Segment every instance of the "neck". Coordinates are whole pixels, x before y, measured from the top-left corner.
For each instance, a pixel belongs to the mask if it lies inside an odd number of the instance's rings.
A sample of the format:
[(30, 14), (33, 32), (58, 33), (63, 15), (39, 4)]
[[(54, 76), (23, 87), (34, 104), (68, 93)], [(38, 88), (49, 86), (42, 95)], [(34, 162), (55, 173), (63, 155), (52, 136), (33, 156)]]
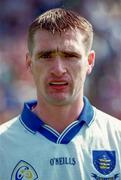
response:
[(40, 119), (42, 119), (45, 123), (46, 124), (53, 128), (60, 133), (70, 124), (76, 120), (77, 120), (78, 117), (83, 107), (83, 98), (79, 100), (70, 105), (60, 106), (54, 106), (47, 104), (42, 103), (42, 101), (38, 101), (37, 105), (34, 109), (33, 112), (38, 115)]

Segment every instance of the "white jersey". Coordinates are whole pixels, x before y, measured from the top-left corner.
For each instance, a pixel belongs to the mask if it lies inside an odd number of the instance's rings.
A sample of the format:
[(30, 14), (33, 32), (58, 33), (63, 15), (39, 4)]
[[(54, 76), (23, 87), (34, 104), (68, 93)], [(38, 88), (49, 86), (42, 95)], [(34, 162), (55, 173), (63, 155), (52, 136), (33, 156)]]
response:
[(0, 180), (121, 180), (121, 121), (118, 120), (98, 110), (92, 106), (86, 98), (84, 98), (85, 104), (83, 110), (77, 120), (72, 123), (60, 134), (55, 130), (45, 124), (31, 111), (31, 107), (37, 103), (35, 102), (26, 103), (20, 116), (17, 117), (4, 124), (0, 128)]

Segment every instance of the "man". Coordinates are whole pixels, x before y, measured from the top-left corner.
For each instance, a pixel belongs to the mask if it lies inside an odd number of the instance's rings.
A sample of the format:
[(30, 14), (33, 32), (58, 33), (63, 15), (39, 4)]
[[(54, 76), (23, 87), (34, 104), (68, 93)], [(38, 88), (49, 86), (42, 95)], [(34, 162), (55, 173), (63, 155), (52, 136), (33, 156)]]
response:
[(93, 32), (91, 24), (85, 19), (74, 12), (62, 9), (53, 9), (42, 14), (33, 22), (29, 28), (28, 39), (28, 47), (29, 51), (26, 56), (26, 64), (33, 76), (37, 92), (37, 101), (25, 103), (23, 110), (21, 115), (2, 125), (0, 129), (0, 180), (7, 180), (9, 179), (14, 180), (71, 180), (78, 180), (103, 179), (107, 180), (116, 179), (121, 179), (121, 122), (118, 120), (98, 110), (92, 106), (86, 97), (84, 97), (83, 93), (85, 79), (87, 74), (90, 74), (93, 68), (95, 59), (95, 53), (91, 49), (93, 37)]

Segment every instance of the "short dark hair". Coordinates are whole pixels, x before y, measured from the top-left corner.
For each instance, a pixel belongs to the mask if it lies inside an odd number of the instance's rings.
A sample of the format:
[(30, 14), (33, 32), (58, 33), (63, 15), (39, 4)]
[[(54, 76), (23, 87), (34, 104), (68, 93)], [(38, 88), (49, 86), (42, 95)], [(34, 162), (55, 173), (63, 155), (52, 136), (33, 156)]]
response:
[(56, 8), (58, 9), (52, 9), (42, 14), (35, 19), (30, 26), (28, 32), (28, 49), (30, 53), (31, 54), (32, 54), (34, 43), (34, 35), (37, 30), (46, 30), (52, 33), (52, 34), (57, 33), (63, 33), (68, 30), (70, 30), (79, 29), (85, 36), (84, 41), (86, 49), (88, 50), (91, 48), (93, 39), (93, 29), (91, 24), (85, 18), (73, 11), (60, 8)]

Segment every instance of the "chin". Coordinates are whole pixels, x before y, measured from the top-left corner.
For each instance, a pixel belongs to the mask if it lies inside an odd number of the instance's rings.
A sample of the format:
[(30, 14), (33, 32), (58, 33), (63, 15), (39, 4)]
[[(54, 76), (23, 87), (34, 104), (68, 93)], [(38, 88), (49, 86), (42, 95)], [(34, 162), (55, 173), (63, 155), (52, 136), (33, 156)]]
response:
[(48, 98), (47, 100), (49, 104), (57, 106), (62, 106), (70, 104), (70, 100), (67, 98)]
[(71, 103), (69, 103), (66, 101), (59, 101), (51, 103), (51, 105), (57, 106), (61, 107), (59, 106), (66, 106), (70, 104)]

